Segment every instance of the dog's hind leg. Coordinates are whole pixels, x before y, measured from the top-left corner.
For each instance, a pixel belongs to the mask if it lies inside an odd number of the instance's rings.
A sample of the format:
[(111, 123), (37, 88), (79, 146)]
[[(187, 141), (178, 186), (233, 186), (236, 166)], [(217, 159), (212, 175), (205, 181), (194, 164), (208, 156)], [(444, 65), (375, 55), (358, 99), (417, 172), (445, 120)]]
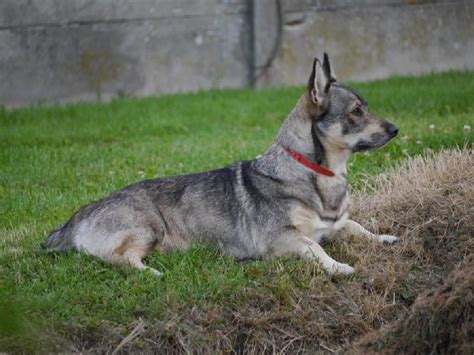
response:
[(121, 245), (114, 250), (109, 261), (115, 264), (128, 265), (144, 271), (149, 270), (157, 276), (162, 276), (161, 272), (153, 268), (147, 266), (143, 264), (142, 259), (152, 251), (157, 243), (148, 243), (144, 241), (131, 236), (124, 239)]
[(161, 272), (153, 268), (147, 266), (143, 264), (143, 263), (140, 256), (132, 251), (128, 251), (121, 255), (113, 255), (111, 261), (116, 264), (129, 265), (143, 271), (147, 270), (151, 271), (154, 275), (158, 276), (162, 276)]
[(272, 253), (273, 256), (294, 255), (298, 256), (306, 260), (320, 262), (324, 269), (330, 274), (343, 274), (348, 275), (354, 273), (354, 268), (346, 264), (338, 262), (329, 256), (318, 243), (298, 232), (289, 232), (289, 233), (281, 236), (274, 240), (271, 247)]
[(344, 226), (341, 231), (347, 235), (351, 235), (363, 237), (372, 240), (387, 244), (392, 244), (398, 241), (400, 238), (390, 235), (378, 235), (374, 234), (367, 230), (362, 226), (358, 223), (352, 220), (348, 220)]

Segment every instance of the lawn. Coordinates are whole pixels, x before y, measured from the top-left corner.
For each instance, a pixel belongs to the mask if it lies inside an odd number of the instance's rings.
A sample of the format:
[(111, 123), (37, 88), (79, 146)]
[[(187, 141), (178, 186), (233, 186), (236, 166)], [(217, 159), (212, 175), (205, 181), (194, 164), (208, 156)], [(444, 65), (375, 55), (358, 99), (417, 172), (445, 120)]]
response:
[[(123, 336), (145, 324), (152, 324), (162, 342), (173, 345), (176, 333), (185, 334), (190, 326), (183, 318), (204, 317), (223, 309), (232, 312), (257, 302), (261, 308), (283, 310), (297, 306), (292, 301), (293, 289), (307, 290), (309, 284), (321, 290), (334, 287), (334, 280), (324, 274), (318, 267), (292, 258), (240, 263), (213, 250), (196, 246), (188, 251), (152, 255), (145, 263), (165, 273), (163, 278), (105, 264), (98, 260), (78, 253), (61, 255), (44, 252), (39, 246), (54, 227), (68, 219), (80, 206), (139, 180), (209, 170), (243, 159), (252, 159), (270, 145), (282, 122), (302, 93), (303, 88), (279, 88), (260, 90), (223, 90), (140, 99), (119, 99), (106, 104), (89, 103), (9, 109), (0, 107), (0, 350), (23, 351), (43, 349), (115, 349)], [(396, 165), (407, 157), (473, 143), (470, 127), (474, 127), (474, 72), (450, 72), (414, 78), (402, 77), (351, 85), (369, 101), (371, 111), (390, 120), (400, 128), (399, 136), (384, 149), (353, 156), (349, 163), (349, 179), (354, 190), (360, 189), (370, 178)], [(219, 349), (237, 349), (217, 340), (225, 329), (211, 322), (203, 336), (189, 340), (197, 344), (213, 341)], [(354, 264), (358, 261), (337, 243), (326, 248), (337, 260)], [(358, 273), (347, 279), (337, 279), (337, 283), (358, 283)], [(266, 303), (261, 301), (260, 294), (273, 300)]]

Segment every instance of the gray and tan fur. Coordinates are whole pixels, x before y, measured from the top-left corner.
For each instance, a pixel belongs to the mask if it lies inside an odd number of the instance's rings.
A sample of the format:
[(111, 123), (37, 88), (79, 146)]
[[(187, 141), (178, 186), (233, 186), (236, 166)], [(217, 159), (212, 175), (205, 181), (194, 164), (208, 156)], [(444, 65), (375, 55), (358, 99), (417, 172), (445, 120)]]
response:
[[(328, 58), (325, 54), (323, 65), (315, 58), (308, 88), (284, 122), (275, 141), (264, 154), (254, 160), (242, 161), (214, 171), (142, 181), (124, 188), (97, 202), (84, 206), (65, 223), (52, 232), (46, 242), (48, 248), (61, 251), (76, 249), (98, 257), (108, 262), (131, 265), (139, 269), (148, 269), (160, 276), (159, 271), (146, 267), (141, 261), (155, 249), (167, 250), (185, 248), (195, 241), (216, 247), (224, 253), (240, 259), (268, 258), (286, 255), (292, 255), (320, 263), (328, 273), (351, 274), (355, 269), (331, 258), (319, 244), (322, 239), (330, 239), (340, 230), (372, 240), (391, 243), (397, 240), (395, 236), (373, 234), (348, 217), (349, 198), (346, 176), (346, 161), (352, 153), (383, 146), (397, 134), (398, 130), (394, 125), (369, 113), (366, 101), (352, 90), (338, 83), (332, 75)], [(304, 166), (288, 154), (286, 148), (298, 153), (308, 160), (334, 172), (334, 177), (323, 176)]]

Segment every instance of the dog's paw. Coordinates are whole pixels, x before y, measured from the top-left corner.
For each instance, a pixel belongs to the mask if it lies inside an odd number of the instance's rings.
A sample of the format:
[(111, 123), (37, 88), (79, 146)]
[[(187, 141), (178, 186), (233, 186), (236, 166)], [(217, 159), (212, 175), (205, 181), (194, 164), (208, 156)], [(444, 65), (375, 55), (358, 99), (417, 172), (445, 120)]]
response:
[(327, 270), (330, 275), (340, 274), (341, 275), (349, 275), (353, 273), (354, 273), (355, 269), (349, 265), (347, 264), (335, 262), (337, 263), (334, 264), (328, 269)]
[(145, 271), (150, 272), (157, 277), (162, 277), (163, 275), (164, 274), (159, 271), (155, 269), (150, 267), (146, 267)]
[(395, 236), (389, 235), (379, 235), (378, 238), (379, 242), (383, 243), (384, 244), (393, 244), (398, 242), (399, 240), (399, 238)]

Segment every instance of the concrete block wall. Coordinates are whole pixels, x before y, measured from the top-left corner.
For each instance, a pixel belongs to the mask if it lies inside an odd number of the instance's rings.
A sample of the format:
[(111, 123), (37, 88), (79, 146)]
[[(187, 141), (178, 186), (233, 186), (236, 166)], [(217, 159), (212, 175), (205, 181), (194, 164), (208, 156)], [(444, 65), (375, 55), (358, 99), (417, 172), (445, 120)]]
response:
[(119, 95), (142, 96), (219, 87), (240, 87), (246, 84), (246, 37), (248, 33), (244, 0), (69, 0), (65, 1), (45, 0), (1, 0), (0, 5), (0, 104), (19, 105), (42, 102), (96, 100), (98, 96), (105, 100)]
[[(451, 69), (474, 69), (474, 0), (280, 0), (281, 16), (276, 15), (277, 0), (1, 0), (0, 5), (0, 104), (14, 106), (36, 103), (108, 99), (119, 96), (138, 97), (212, 88), (243, 87), (255, 82), (256, 86), (300, 85), (306, 82), (313, 57), (326, 51), (331, 55), (339, 80), (360, 80), (386, 77), (393, 74), (412, 74)], [(274, 60), (269, 63), (268, 58), (273, 53)]]
[[(418, 74), (455, 69), (463, 70), (474, 69), (474, 1), (438, 0), (354, 0), (282, 0), (283, 17), (281, 42), (278, 54), (270, 67), (257, 71), (258, 86), (289, 85), (298, 85), (306, 82), (312, 62), (312, 56), (316, 55), (321, 58), (325, 51), (329, 53), (339, 80), (360, 80), (377, 79), (397, 74)], [(268, 43), (275, 37), (274, 33), (277, 26), (275, 2), (271, 0), (256, 1), (260, 8), (256, 10), (262, 17), (269, 13), (274, 14), (265, 21), (257, 22), (257, 68), (265, 62), (271, 47)]]

